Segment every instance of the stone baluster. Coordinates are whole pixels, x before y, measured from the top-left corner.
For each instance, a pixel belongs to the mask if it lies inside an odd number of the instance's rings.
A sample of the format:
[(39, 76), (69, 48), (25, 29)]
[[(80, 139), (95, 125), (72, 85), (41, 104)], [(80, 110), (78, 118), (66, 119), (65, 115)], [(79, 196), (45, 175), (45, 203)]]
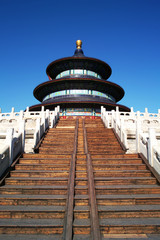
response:
[(120, 120), (120, 138), (123, 143), (124, 143), (123, 140), (123, 133), (124, 123), (124, 119), (122, 117)]
[(57, 116), (59, 120), (60, 110), (60, 106), (58, 104), (57, 108), (57, 112), (58, 116)]
[(140, 147), (140, 139), (141, 125), (140, 113), (138, 110), (137, 112), (136, 127), (136, 152), (139, 153)]
[(48, 108), (46, 111), (46, 123), (45, 130), (49, 127), (50, 117), (50, 112)]
[(153, 150), (153, 146), (157, 145), (157, 142), (155, 133), (155, 129), (151, 128), (149, 128), (149, 133), (148, 148), (148, 156), (150, 165), (153, 167), (153, 157), (154, 153)]
[(36, 121), (36, 126), (35, 137), (34, 141), (35, 139), (35, 147), (36, 145), (39, 141), (42, 133), (41, 132), (40, 122), (40, 118), (37, 118)]
[(55, 119), (55, 110), (52, 114), (51, 121), (51, 128), (53, 128), (55, 124), (56, 120)]
[(112, 112), (111, 117), (111, 128), (115, 127), (114, 126), (114, 122), (115, 114), (115, 110), (110, 111)]
[(20, 121), (23, 120), (24, 115), (24, 111), (22, 110), (21, 109), (19, 117)]
[(148, 108), (145, 108), (145, 118), (148, 118), (149, 116), (148, 112)]
[(119, 108), (120, 107), (116, 106), (115, 120), (115, 125), (116, 123), (115, 127), (116, 133), (118, 131), (119, 119)]
[(6, 142), (6, 143), (9, 147), (9, 167), (12, 163), (13, 159), (13, 140), (14, 128), (9, 128), (11, 129), (7, 129)]
[(26, 118), (29, 117), (29, 107), (26, 108), (25, 116)]
[(21, 119), (19, 125), (19, 133), (22, 134), (22, 147), (21, 151), (24, 152), (25, 146), (25, 120), (23, 119)]
[(135, 115), (133, 108), (132, 106), (131, 108), (130, 111), (131, 109), (130, 113), (130, 117), (134, 119)]
[(14, 109), (15, 111), (14, 107), (12, 107), (11, 114), (10, 113), (10, 118), (13, 119), (14, 117)]

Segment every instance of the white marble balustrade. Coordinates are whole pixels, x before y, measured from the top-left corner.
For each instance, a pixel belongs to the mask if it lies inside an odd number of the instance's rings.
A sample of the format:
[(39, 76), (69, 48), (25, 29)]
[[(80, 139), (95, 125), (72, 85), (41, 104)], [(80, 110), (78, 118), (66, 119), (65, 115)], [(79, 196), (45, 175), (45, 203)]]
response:
[(107, 128), (114, 128), (119, 137), (126, 148), (128, 153), (142, 153), (148, 160), (150, 165), (155, 168), (155, 169), (160, 175), (160, 108), (157, 113), (149, 113), (147, 107), (144, 112), (134, 112), (132, 107), (130, 112), (120, 112), (117, 106), (116, 110), (108, 111), (102, 106), (101, 109), (101, 117), (104, 123)]
[(26, 111), (14, 112), (14, 107), (10, 113), (0, 113), (0, 177), (9, 166), (10, 166), (17, 155), (23, 152), (33, 152), (36, 145), (37, 145), (47, 128), (54, 126), (59, 118), (60, 108), (58, 105), (53, 112), (48, 110), (44, 111), (44, 109), (42, 106), (42, 110), (38, 112), (30, 112), (28, 107)]

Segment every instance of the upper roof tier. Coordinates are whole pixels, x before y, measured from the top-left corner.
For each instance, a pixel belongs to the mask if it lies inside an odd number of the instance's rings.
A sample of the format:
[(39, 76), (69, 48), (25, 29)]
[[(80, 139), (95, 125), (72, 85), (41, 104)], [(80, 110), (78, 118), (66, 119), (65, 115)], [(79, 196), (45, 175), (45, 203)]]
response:
[(57, 75), (64, 71), (74, 69), (82, 69), (89, 70), (95, 72), (101, 76), (103, 80), (104, 79), (108, 79), (110, 76), (112, 72), (111, 67), (106, 63), (98, 59), (94, 58), (86, 57), (84, 54), (82, 49), (81, 48), (82, 43), (81, 40), (77, 40), (76, 45), (77, 43), (77, 48), (75, 51), (74, 55), (71, 57), (62, 58), (52, 62), (49, 64), (46, 70), (47, 75), (52, 79), (55, 79)]

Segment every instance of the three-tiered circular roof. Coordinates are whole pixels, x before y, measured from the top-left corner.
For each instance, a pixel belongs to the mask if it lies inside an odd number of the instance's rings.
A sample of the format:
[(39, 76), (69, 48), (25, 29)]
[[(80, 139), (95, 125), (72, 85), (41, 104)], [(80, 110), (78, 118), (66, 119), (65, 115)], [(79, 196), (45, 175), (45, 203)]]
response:
[[(84, 56), (81, 46), (82, 43), (79, 39), (77, 42), (77, 48), (73, 56), (59, 59), (52, 62), (47, 66), (46, 72), (49, 77), (50, 81), (48, 81), (38, 85), (34, 90), (34, 97), (43, 103), (29, 107), (33, 111), (40, 110), (41, 106), (43, 106), (47, 109), (54, 109), (58, 104), (62, 108), (87, 108), (96, 108), (100, 109), (101, 104), (109, 110), (115, 109), (117, 105), (121, 111), (131, 111), (128, 107), (123, 106), (116, 103), (123, 98), (124, 94), (124, 90), (118, 85), (107, 80), (110, 76), (112, 72), (110, 66), (106, 63), (100, 60), (95, 58), (91, 58)], [(100, 93), (103, 96), (96, 96), (93, 94), (83, 95), (66, 93), (66, 95), (61, 95), (57, 97), (55, 93), (60, 93), (69, 91), (73, 90), (86, 90)], [(62, 73), (66, 71), (71, 71), (75, 69), (82, 70), (94, 73), (96, 73), (96, 76), (100, 76), (99, 78), (94, 76), (69, 74), (66, 76), (57, 77)], [(107, 96), (112, 96), (109, 100)], [(49, 96), (47, 100), (45, 96)]]

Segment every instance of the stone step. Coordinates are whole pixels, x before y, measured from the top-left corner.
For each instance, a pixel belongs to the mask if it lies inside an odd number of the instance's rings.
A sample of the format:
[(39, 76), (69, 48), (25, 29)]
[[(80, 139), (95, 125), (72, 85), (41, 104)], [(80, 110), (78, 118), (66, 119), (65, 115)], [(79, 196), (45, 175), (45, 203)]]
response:
[[(42, 143), (40, 147), (40, 149), (43, 148), (48, 149), (49, 148), (54, 149), (59, 148), (63, 148), (64, 144), (65, 143), (56, 143), (58, 144), (53, 143), (53, 145), (50, 141), (47, 143)], [(72, 149), (73, 147), (73, 143), (70, 143), (70, 141), (66, 147), (68, 149)]]
[[(50, 155), (55, 154), (60, 154), (61, 153), (61, 149), (51, 150), (39, 149), (39, 153), (42, 154), (52, 154)], [(73, 150), (68, 150), (70, 151), (65, 151), (66, 154), (72, 154), (73, 152)]]
[(99, 170), (93, 171), (94, 177), (148, 177), (152, 176), (151, 172), (150, 172), (147, 170), (127, 170), (129, 169), (125, 170), (120, 170), (116, 169), (118, 170), (109, 170), (111, 171)]
[(118, 153), (122, 152), (123, 154), (123, 151), (120, 146), (113, 146), (111, 147), (107, 145), (107, 146), (100, 147), (96, 146), (88, 146), (88, 151), (93, 153), (94, 152), (99, 153), (103, 152), (101, 153), (105, 153), (108, 152), (106, 153), (112, 152), (110, 153), (115, 153), (120, 152)]
[(142, 160), (138, 158), (132, 159), (128, 158), (127, 160), (126, 158), (124, 159), (125, 158), (119, 159), (116, 158), (114, 159), (111, 158), (111, 159), (106, 158), (108, 159), (92, 159), (92, 163), (93, 165), (95, 164), (102, 165), (107, 163), (112, 164), (133, 164), (131, 163), (136, 164), (142, 164)]
[(89, 233), (89, 235), (87, 234), (77, 234), (73, 236), (73, 240), (91, 240), (91, 237)]
[(11, 194), (13, 195), (7, 194), (9, 195), (2, 194), (4, 195), (0, 195), (0, 202), (1, 206), (9, 205), (14, 206), (18, 205), (18, 206), (22, 205), (31, 206), (29, 205), (42, 206), (65, 206), (66, 204), (66, 195), (30, 195), (24, 194), (19, 195)]
[(62, 186), (66, 186), (68, 183), (68, 178), (50, 178), (52, 177), (48, 178), (47, 177), (45, 178), (35, 178), (31, 177), (27, 178), (15, 178), (11, 177), (13, 178), (6, 178), (5, 181), (6, 186), (9, 185), (15, 185), (19, 186), (17, 185), (30, 186), (37, 186), (41, 185), (52, 186), (58, 186), (56, 185)]
[(87, 171), (76, 171), (76, 176), (74, 177), (79, 178), (87, 178)]
[(52, 219), (52, 221), (49, 219), (2, 219), (4, 220), (0, 222), (0, 233), (7, 234), (48, 234), (62, 234), (63, 230), (63, 219)]
[(100, 219), (105, 218), (159, 218), (160, 216), (160, 205), (131, 205), (125, 206), (127, 205), (117, 206), (113, 206), (109, 205), (111, 206), (98, 206), (98, 210), (99, 216)]
[(113, 159), (111, 158), (118, 159), (127, 159), (125, 158), (130, 159), (138, 158), (140, 159), (138, 156), (138, 154), (116, 154), (112, 153), (114, 154), (92, 154), (91, 156), (92, 160), (95, 159), (100, 159), (98, 160), (104, 159), (108, 159), (106, 158)]
[(54, 164), (19, 164), (18, 166), (18, 163), (15, 167), (16, 170), (27, 170), (25, 169), (32, 170), (46, 170), (55, 171), (53, 170), (58, 171), (58, 170), (60, 171), (64, 171), (68, 172), (69, 171), (69, 167), (62, 167), (64, 168), (60, 167), (58, 168), (57, 166), (56, 168)]
[(91, 228), (90, 223), (90, 219), (74, 219), (73, 226), (73, 234), (83, 234), (81, 233), (86, 234), (90, 234)]
[[(144, 184), (147, 185), (152, 185), (156, 184), (156, 179), (152, 178), (142, 178), (138, 177), (122, 178), (116, 177), (118, 178), (109, 178), (105, 177), (107, 178), (94, 178), (95, 186), (118, 185), (131, 185), (129, 184), (140, 185)], [(75, 181), (75, 185), (87, 185), (88, 183), (88, 182), (87, 178), (76, 178)]]
[(18, 167), (21, 166), (19, 167), (24, 166), (29, 166), (27, 167), (32, 166), (42, 166), (42, 170), (44, 166), (55, 166), (55, 169), (61, 169), (61, 170), (65, 169), (69, 169), (70, 165), (71, 164), (66, 163), (68, 164), (60, 164), (57, 160), (57, 163), (51, 163), (53, 162), (46, 163), (42, 162), (44, 163), (35, 164), (37, 163), (27, 164), (23, 163), (25, 164), (21, 163), (22, 164), (17, 164)]
[(74, 196), (75, 206), (88, 206), (89, 204), (89, 196), (87, 195), (76, 195)]
[(89, 206), (85, 205), (77, 205), (79, 206), (75, 206), (74, 209), (74, 219), (89, 219), (90, 217), (90, 210)]
[(40, 170), (42, 171), (36, 170), (17, 170), (10, 172), (10, 176), (13, 177), (21, 177), (26, 178), (31, 177), (35, 177), (40, 178), (38, 177), (44, 178), (49, 177), (56, 178), (60, 177), (67, 178), (68, 180), (69, 172), (70, 171), (54, 171)]
[(101, 234), (102, 238), (101, 236), (101, 240), (107, 240), (105, 239), (115, 240), (120, 239), (120, 240), (124, 239), (133, 240), (138, 240), (136, 239), (145, 240), (147, 239), (152, 240), (159, 240), (160, 236), (159, 234), (152, 234), (140, 233), (142, 234), (135, 233), (129, 234), (131, 233), (126, 234), (128, 233), (120, 234), (122, 233), (114, 234), (110, 234), (106, 233), (108, 234)]
[(100, 194), (101, 195), (118, 194), (159, 194), (160, 192), (160, 187), (157, 185), (111, 185), (107, 186), (96, 186), (95, 188), (97, 196), (98, 195)]
[(105, 149), (107, 148), (100, 150), (102, 149), (97, 150), (95, 149), (94, 151), (94, 148), (89, 148), (88, 151), (90, 154), (94, 154), (97, 153), (102, 154), (100, 153), (107, 154), (122, 154), (125, 152), (123, 150), (119, 149), (114, 149), (116, 150), (112, 149)]
[(50, 239), (55, 240), (62, 240), (62, 234), (52, 234), (52, 233), (48, 235), (41, 234), (35, 233), (37, 234), (20, 234), (17, 233), (13, 234), (0, 234), (0, 239), (3, 240), (26, 240), (27, 237), (27, 240), (52, 240)]
[(70, 154), (61, 154), (63, 153), (59, 154), (25, 154), (24, 152), (23, 157), (23, 158), (28, 159), (26, 158), (33, 159), (31, 158), (36, 159), (45, 159), (43, 158), (50, 159), (71, 159), (72, 155)]
[(0, 206), (0, 219), (40, 219), (60, 219), (64, 218), (65, 210), (65, 206)]
[(65, 138), (65, 141), (60, 140), (60, 141), (56, 139), (49, 139), (51, 138), (48, 139), (46, 138), (42, 141), (41, 146), (47, 145), (51, 146), (49, 145), (53, 146), (51, 145), (56, 146), (60, 146), (66, 143), (66, 139), (68, 142), (70, 144), (68, 145), (73, 145), (74, 143), (74, 139), (72, 139), (68, 138), (68, 140)]
[[(0, 189), (0, 194), (19, 194), (36, 195), (53, 195), (66, 195), (67, 193), (67, 186), (34, 186), (22, 186), (9, 185), (5, 186), (2, 186)], [(78, 191), (82, 194), (83, 190), (84, 189)]]
[(72, 160), (68, 159), (56, 159), (56, 158), (54, 159), (50, 158), (52, 159), (48, 158), (48, 159), (46, 158), (42, 159), (44, 158), (36, 159), (32, 159), (20, 158), (19, 160), (19, 164), (40, 164), (44, 163), (45, 164), (49, 163), (54, 164), (52, 163), (57, 164), (69, 165), (68, 166), (70, 165), (70, 161)]
[(106, 178), (94, 178), (95, 186), (99, 186), (114, 185), (132, 185), (130, 184), (135, 185), (155, 185), (157, 182), (155, 178), (149, 177), (148, 178), (144, 177), (145, 178), (141, 177), (122, 177), (124, 178), (116, 177), (111, 177), (113, 178), (109, 177), (110, 178), (104, 177)]
[(160, 232), (160, 218), (135, 218), (125, 218), (127, 219), (119, 218), (114, 218), (112, 219), (100, 219), (100, 225), (101, 233), (104, 234), (134, 234), (132, 233), (138, 234), (136, 233), (143, 234), (145, 233), (150, 234), (159, 234)]
[(105, 206), (112, 205), (110, 206), (117, 205), (126, 205), (124, 206), (133, 205), (147, 205), (151, 204), (158, 205), (160, 202), (160, 195), (158, 194), (139, 194), (119, 195), (121, 194), (115, 195), (111, 195), (111, 194), (109, 195), (98, 195), (96, 196), (97, 202), (98, 205)]
[(102, 165), (93, 165), (93, 169), (94, 171), (99, 170), (116, 170), (114, 169), (119, 170), (145, 170), (148, 168), (143, 164), (122, 164), (118, 165), (114, 164), (116, 165), (108, 164), (103, 164), (105, 165), (100, 166)]

